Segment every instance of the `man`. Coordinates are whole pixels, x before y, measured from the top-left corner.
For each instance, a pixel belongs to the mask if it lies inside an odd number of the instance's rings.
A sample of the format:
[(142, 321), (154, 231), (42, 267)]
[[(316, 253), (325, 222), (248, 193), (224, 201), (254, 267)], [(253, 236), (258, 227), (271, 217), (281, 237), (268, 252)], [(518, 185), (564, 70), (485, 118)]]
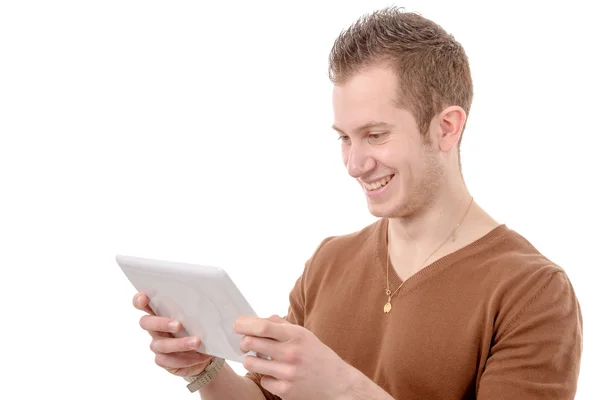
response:
[[(576, 391), (582, 345), (582, 320), (577, 298), (564, 271), (537, 251), (526, 239), (491, 217), (473, 200), (462, 178), (459, 147), (472, 100), (472, 84), (467, 57), (461, 45), (436, 24), (416, 14), (389, 7), (360, 19), (337, 39), (330, 54), (330, 76), (333, 83), (334, 130), (339, 134), (344, 162), (350, 175), (363, 187), (370, 212), (380, 219), (356, 233), (325, 239), (315, 251), (290, 294), (290, 307), (286, 318), (240, 318), (232, 328), (244, 336), (239, 347), (267, 355), (270, 359), (247, 357), (244, 366), (250, 372), (242, 378), (221, 360), (197, 353), (201, 338), (173, 338), (171, 334), (182, 328), (179, 322), (151, 315), (142, 316), (139, 324), (153, 336), (151, 348), (156, 354), (156, 363), (176, 375), (186, 377), (193, 391), (198, 388), (203, 399), (465, 399), (572, 399)], [(138, 294), (134, 299), (135, 306), (150, 312), (146, 295)]]

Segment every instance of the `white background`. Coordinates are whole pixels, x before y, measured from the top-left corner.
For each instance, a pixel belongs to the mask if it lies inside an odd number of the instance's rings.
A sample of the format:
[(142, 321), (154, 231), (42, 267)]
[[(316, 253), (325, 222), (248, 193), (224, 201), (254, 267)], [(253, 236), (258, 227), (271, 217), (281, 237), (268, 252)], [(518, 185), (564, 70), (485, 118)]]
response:
[[(286, 314), (288, 293), (317, 244), (326, 236), (354, 231), (372, 222), (359, 186), (348, 177), (342, 165), (336, 134), (332, 131), (331, 86), (327, 77), (327, 55), (337, 34), (359, 16), (394, 1), (253, 2), (105, 1), (5, 1), (0, 4), (0, 287), (1, 305), (0, 398), (23, 399), (51, 396), (92, 399), (118, 398), (175, 399), (190, 398), (183, 382), (155, 366), (147, 335), (137, 324), (141, 314), (130, 305), (135, 292), (113, 259), (118, 253), (188, 262), (213, 263), (225, 267), (260, 315)], [(476, 200), (495, 217), (520, 233), (568, 272), (579, 298), (584, 316), (584, 352), (577, 399), (597, 399), (600, 324), (597, 282), (598, 214), (599, 79), (597, 9), (593, 2), (514, 2), (484, 3), (407, 1), (395, 2), (438, 22), (463, 44), (470, 59), (476, 94), (462, 147), (465, 179)]]

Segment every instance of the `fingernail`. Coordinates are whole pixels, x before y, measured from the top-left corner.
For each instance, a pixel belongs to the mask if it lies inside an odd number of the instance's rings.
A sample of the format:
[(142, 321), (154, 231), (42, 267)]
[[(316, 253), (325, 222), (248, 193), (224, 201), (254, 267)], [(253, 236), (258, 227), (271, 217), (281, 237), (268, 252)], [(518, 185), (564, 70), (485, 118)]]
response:
[(188, 341), (188, 345), (193, 348), (196, 348), (197, 347), (197, 343), (196, 338), (189, 338)]
[(179, 322), (177, 321), (173, 321), (168, 324), (170, 330), (175, 331), (177, 330), (179, 326)]

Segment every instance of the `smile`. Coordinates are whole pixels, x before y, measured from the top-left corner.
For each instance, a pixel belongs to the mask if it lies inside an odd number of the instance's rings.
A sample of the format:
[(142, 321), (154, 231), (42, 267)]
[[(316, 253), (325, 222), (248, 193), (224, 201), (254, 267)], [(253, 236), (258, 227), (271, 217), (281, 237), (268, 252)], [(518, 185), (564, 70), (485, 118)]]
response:
[(369, 191), (377, 190), (378, 189), (382, 187), (387, 185), (394, 176), (394, 174), (392, 174), (378, 180), (374, 182), (369, 183), (365, 182), (363, 182), (364, 187)]

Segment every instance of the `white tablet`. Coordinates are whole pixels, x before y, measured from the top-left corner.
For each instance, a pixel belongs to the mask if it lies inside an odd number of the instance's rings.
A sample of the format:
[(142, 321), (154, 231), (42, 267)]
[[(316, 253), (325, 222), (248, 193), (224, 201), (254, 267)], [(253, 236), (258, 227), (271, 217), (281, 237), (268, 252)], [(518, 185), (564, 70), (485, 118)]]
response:
[(149, 305), (156, 315), (177, 319), (182, 325), (181, 331), (175, 337), (198, 336), (202, 343), (197, 351), (206, 354), (242, 363), (246, 355), (256, 355), (252, 352), (244, 353), (240, 350), (240, 340), (242, 336), (233, 332), (233, 323), (241, 316), (257, 316), (245, 298), (225, 271), (219, 267), (189, 264), (117, 255), (116, 260), (118, 264), (137, 291), (145, 293), (149, 298)]

